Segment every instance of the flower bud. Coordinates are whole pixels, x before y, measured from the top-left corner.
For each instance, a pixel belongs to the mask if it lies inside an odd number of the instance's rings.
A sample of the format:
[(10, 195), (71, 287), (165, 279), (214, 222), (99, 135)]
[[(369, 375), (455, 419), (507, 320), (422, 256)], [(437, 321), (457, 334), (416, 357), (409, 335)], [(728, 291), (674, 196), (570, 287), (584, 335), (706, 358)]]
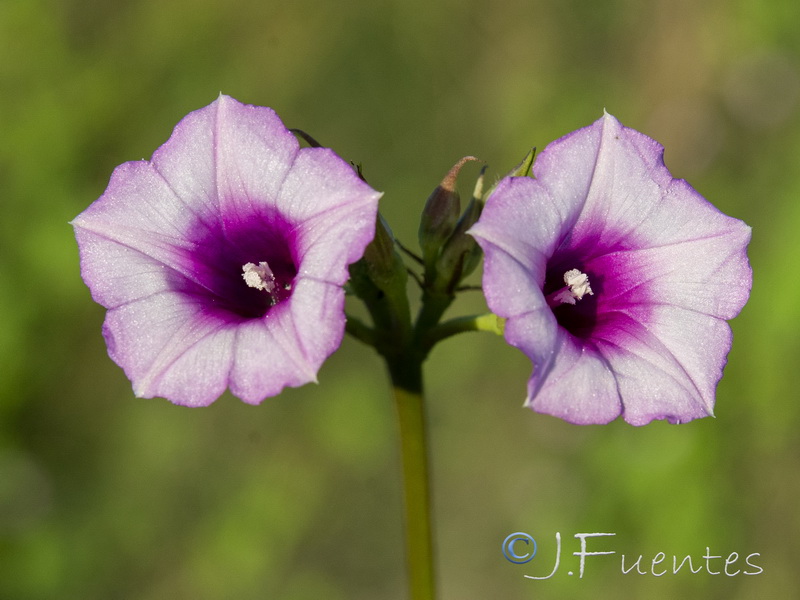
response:
[(448, 239), (455, 229), (460, 212), (460, 199), (456, 189), (456, 181), (459, 171), (466, 162), (479, 159), (468, 155), (455, 164), (427, 200), (421, 218), (419, 230), (419, 241), (426, 272), (432, 268), (443, 245)]
[(451, 291), (478, 266), (482, 257), (482, 251), (472, 236), (466, 233), (478, 220), (484, 205), (483, 196), (483, 186), (486, 167), (483, 167), (477, 180), (471, 200), (458, 222), (452, 234), (445, 244), (435, 266), (439, 278), (444, 282), (447, 289)]

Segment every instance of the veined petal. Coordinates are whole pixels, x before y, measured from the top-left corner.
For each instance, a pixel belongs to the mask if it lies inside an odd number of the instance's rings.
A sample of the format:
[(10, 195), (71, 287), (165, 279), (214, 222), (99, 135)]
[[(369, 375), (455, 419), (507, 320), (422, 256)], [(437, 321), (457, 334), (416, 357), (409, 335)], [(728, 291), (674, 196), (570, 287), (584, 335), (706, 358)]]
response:
[(303, 222), (346, 207), (372, 205), (383, 195), (371, 188), (359, 178), (355, 170), (335, 154), (332, 150), (325, 148), (303, 148), (293, 163), (284, 181), (276, 200), (282, 211), (291, 219), (297, 222)]
[[(178, 202), (171, 202), (173, 209), (183, 212), (184, 221), (194, 221), (212, 223), (218, 220), (221, 210), (217, 186), (216, 125), (218, 104), (225, 97), (221, 96), (218, 100), (207, 107), (194, 111), (183, 118), (175, 127), (169, 140), (155, 151), (149, 163), (171, 190)], [(146, 202), (147, 194), (141, 194), (142, 202)], [(106, 194), (115, 188), (110, 184)]]
[[(214, 105), (213, 118), (213, 143), (212, 147), (216, 192), (225, 223), (249, 218), (263, 209), (270, 209), (276, 205), (279, 192), (299, 153), (299, 144), (295, 136), (287, 130), (276, 114), (270, 108), (244, 105), (222, 94)], [(289, 220), (293, 220), (289, 206), (281, 205), (281, 213)]]
[(617, 418), (620, 414), (622, 406), (621, 393), (617, 385), (617, 381), (607, 362), (599, 352), (589, 351), (561, 328), (557, 332), (551, 365), (533, 373), (528, 385), (528, 396), (526, 404), (537, 411), (553, 415), (575, 424), (605, 424)]
[(285, 387), (295, 387), (311, 382), (315, 382), (318, 366), (307, 359), (293, 334), (288, 306), (282, 304), (266, 318), (258, 320), (248, 320), (237, 327), (234, 359), (230, 379), (230, 388), (235, 395), (250, 404), (257, 404), (267, 397), (277, 395)]
[[(131, 257), (136, 255), (123, 249), (134, 250), (152, 259), (154, 268), (158, 264), (191, 278), (191, 272), (184, 256), (192, 245), (189, 236), (190, 228), (204, 228), (203, 222), (192, 213), (149, 162), (130, 162), (116, 168), (104, 195), (72, 221), (80, 241), (82, 274), (94, 292), (96, 281), (97, 292), (108, 287), (108, 277), (128, 276), (127, 261), (112, 262), (106, 253), (115, 253), (119, 259), (124, 254)], [(108, 304), (98, 297), (98, 301), (108, 307), (115, 305)]]
[(623, 336), (617, 336), (614, 344), (598, 339), (598, 347), (615, 374), (623, 401), (623, 416), (630, 424), (643, 425), (654, 419), (666, 419), (673, 423), (686, 422), (693, 419), (713, 415), (716, 385), (721, 378), (732, 338), (730, 327), (725, 320), (709, 318), (703, 314), (669, 306), (659, 306), (651, 309), (646, 323), (632, 319), (618, 321), (617, 328), (626, 330)]
[(491, 198), (485, 207), (479, 220), (469, 231), (484, 249), (490, 245), (515, 258), (521, 265), (543, 281), (545, 264), (578, 215), (581, 205), (577, 202), (563, 202), (538, 181), (527, 177), (505, 178), (498, 184)]
[(603, 255), (587, 262), (586, 269), (615, 275), (606, 287), (602, 303), (605, 310), (629, 311), (643, 305), (673, 305), (723, 319), (730, 319), (737, 315), (748, 298), (752, 277), (745, 249), (750, 237), (750, 229), (743, 225), (714, 236), (702, 237), (660, 246)]
[(297, 251), (304, 255), (301, 275), (341, 285), (349, 276), (346, 266), (361, 258), (367, 245), (374, 237), (375, 221), (369, 208), (375, 205), (381, 196), (359, 179), (354, 171), (329, 150), (318, 148), (307, 148), (301, 152), (286, 180), (278, 200), (286, 213), (298, 223), (296, 234)]
[(204, 406), (214, 401), (225, 390), (231, 355), (231, 344), (234, 332), (229, 323), (218, 315), (208, 313), (194, 300), (179, 292), (162, 292), (110, 310), (107, 314), (103, 329), (111, 358), (124, 369), (127, 376), (133, 383), (136, 396), (148, 398), (159, 396), (168, 397), (174, 402), (191, 406)]
[(344, 333), (345, 319), (343, 310), (344, 292), (341, 287), (305, 279), (299, 279), (291, 299), (277, 308), (260, 321), (252, 321), (242, 325), (238, 330), (234, 366), (231, 375), (231, 391), (244, 401), (253, 404), (259, 403), (266, 397), (275, 395), (285, 387), (295, 387), (315, 380), (318, 367), (340, 344)]
[(563, 342), (563, 334), (551, 310), (544, 305), (537, 309), (509, 319), (505, 326), (504, 335), (506, 340), (509, 344), (518, 348), (531, 360), (534, 366), (534, 375), (529, 382), (528, 391), (528, 401), (536, 396), (553, 369)]
[(585, 130), (585, 136), (591, 135), (596, 145), (591, 151), (595, 155), (591, 177), (585, 199), (584, 206), (572, 232), (572, 237), (579, 239), (587, 235), (604, 249), (616, 247), (643, 223), (648, 221), (673, 180), (663, 163), (663, 147), (653, 140), (636, 131), (624, 127), (613, 117), (606, 113), (599, 121)]
[(296, 339), (307, 361), (313, 364), (320, 363), (339, 347), (344, 334), (345, 324), (344, 306), (345, 298), (344, 290), (339, 286), (302, 277), (297, 283), (297, 293), (293, 295), (289, 309), (291, 320), (291, 329), (287, 322), (286, 331)]
[[(76, 238), (81, 249), (81, 270), (84, 280), (91, 283), (91, 290), (94, 300), (105, 307), (111, 308), (155, 294), (173, 289), (176, 277), (181, 277), (174, 269), (167, 267), (165, 263), (129, 246), (93, 232), (76, 224), (75, 231)], [(164, 258), (168, 263), (172, 260)]]
[[(548, 308), (541, 290), (541, 283), (537, 282), (536, 271), (528, 270), (517, 259), (496, 246), (491, 245), (482, 238), (476, 236), (485, 250), (484, 271), (484, 280), (495, 281), (500, 280), (504, 281), (505, 286), (484, 286), (484, 291), (489, 308), (496, 314), (504, 318), (518, 317), (537, 310)], [(540, 268), (543, 282), (544, 263)], [(536, 263), (529, 263), (534, 269)]]

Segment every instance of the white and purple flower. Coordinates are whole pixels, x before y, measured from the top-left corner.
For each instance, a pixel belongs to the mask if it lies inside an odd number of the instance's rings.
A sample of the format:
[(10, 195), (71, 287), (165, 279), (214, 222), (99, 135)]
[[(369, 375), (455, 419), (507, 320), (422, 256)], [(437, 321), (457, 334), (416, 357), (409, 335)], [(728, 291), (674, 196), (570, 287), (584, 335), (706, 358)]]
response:
[(326, 148), (302, 148), (271, 109), (244, 105), (222, 94), (214, 103), (185, 117), (150, 161), (128, 162), (115, 169), (105, 193), (73, 221), (80, 250), (82, 276), (96, 301), (108, 309), (103, 331), (111, 358), (124, 369), (139, 397), (163, 396), (180, 405), (208, 406), (228, 388), (245, 402), (255, 404), (287, 387), (313, 382), (322, 363), (341, 343), (345, 325), (343, 285), (348, 277), (348, 265), (359, 259), (374, 234), (379, 193), (367, 186), (347, 163)]
[(490, 309), (506, 320), (506, 341), (522, 350), (534, 364), (526, 402), (532, 409), (579, 424), (607, 423), (621, 415), (630, 424), (641, 425), (660, 418), (677, 424), (713, 414), (715, 392), (733, 340), (727, 320), (736, 317), (748, 299), (753, 275), (745, 252), (752, 232), (747, 225), (718, 211), (683, 180), (673, 179), (663, 162), (663, 148), (649, 137), (623, 126), (607, 113), (601, 119), (550, 144), (535, 161), (533, 177), (512, 177), (501, 181), (489, 199), (479, 222), (470, 230), (485, 252), (483, 287)]

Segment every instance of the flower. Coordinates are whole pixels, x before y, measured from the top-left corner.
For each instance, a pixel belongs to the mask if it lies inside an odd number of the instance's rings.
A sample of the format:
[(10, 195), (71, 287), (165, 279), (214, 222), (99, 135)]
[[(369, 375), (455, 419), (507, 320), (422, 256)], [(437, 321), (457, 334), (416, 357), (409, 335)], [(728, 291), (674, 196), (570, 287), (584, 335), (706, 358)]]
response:
[(161, 396), (181, 405), (203, 406), (211, 403), (228, 388), (246, 403), (256, 404), (288, 387), (313, 382), (322, 363), (341, 343), (345, 325), (343, 285), (348, 278), (348, 265), (359, 259), (374, 234), (379, 194), (362, 182), (351, 167), (327, 148), (302, 148), (270, 108), (244, 105), (222, 94), (214, 103), (185, 117), (149, 161), (130, 162), (117, 167), (104, 194), (72, 222), (79, 246), (82, 276), (96, 301), (108, 309), (103, 328), (110, 357), (124, 369), (138, 397)]
[(488, 305), (497, 315), (506, 318), (505, 337), (510, 344), (521, 349), (533, 363), (526, 404), (535, 410), (578, 424), (606, 424), (621, 415), (630, 424), (643, 425), (657, 418), (679, 423), (713, 414), (716, 385), (721, 377), (733, 336), (726, 320), (736, 316), (748, 299), (752, 276), (746, 253), (751, 231), (747, 225), (718, 211), (685, 182), (672, 177), (663, 162), (663, 147), (645, 135), (624, 127), (607, 113), (601, 119), (550, 144), (536, 160), (533, 177), (512, 177), (502, 180), (488, 200), (481, 218), (471, 231), (485, 252), (483, 287)]

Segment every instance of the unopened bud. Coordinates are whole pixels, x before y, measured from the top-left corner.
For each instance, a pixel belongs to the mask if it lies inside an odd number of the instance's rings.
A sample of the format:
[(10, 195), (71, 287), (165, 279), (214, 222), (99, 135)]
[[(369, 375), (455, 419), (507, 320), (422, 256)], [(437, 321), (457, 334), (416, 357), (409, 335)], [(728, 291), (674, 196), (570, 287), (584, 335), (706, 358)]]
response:
[(472, 197), (467, 207), (458, 222), (452, 234), (446, 243), (437, 262), (437, 272), (440, 277), (447, 281), (447, 287), (452, 290), (479, 265), (482, 255), (482, 251), (472, 236), (468, 235), (467, 231), (477, 222), (481, 214), (484, 203), (482, 197), (486, 167), (484, 165), (476, 182)]
[(466, 162), (478, 160), (474, 157), (468, 155), (455, 164), (427, 200), (421, 218), (419, 230), (419, 241), (422, 252), (423, 260), (427, 270), (433, 265), (443, 245), (454, 231), (460, 214), (460, 200), (456, 187), (456, 182), (459, 171)]

